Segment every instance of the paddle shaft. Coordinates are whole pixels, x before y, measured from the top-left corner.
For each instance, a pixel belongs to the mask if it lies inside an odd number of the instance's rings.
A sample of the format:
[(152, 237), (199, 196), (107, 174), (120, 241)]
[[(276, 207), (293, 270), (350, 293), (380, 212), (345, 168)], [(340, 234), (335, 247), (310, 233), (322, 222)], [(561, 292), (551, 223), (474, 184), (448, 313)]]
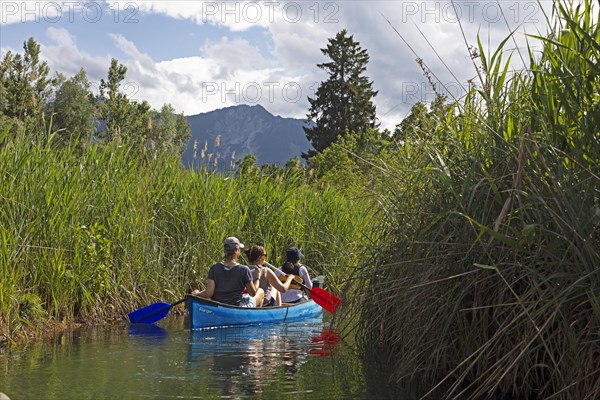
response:
[(186, 298), (182, 298), (184, 299), (181, 299), (177, 301), (176, 302), (171, 304), (171, 307), (173, 307), (177, 305), (182, 303), (188, 299)]
[[(287, 274), (286, 274), (271, 264), (267, 262), (264, 263), (272, 269), (275, 270), (283, 275), (287, 277), (289, 275)], [(300, 282), (294, 278), (293, 281), (293, 282), (297, 284), (306, 290), (309, 291), (312, 289)]]

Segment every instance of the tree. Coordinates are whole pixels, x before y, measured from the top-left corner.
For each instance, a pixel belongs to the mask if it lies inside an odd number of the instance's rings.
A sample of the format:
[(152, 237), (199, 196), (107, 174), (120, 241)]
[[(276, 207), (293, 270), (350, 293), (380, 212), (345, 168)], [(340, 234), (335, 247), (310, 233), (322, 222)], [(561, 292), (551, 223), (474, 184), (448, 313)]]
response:
[(255, 156), (251, 154), (247, 154), (241, 159), (236, 162), (236, 175), (241, 177), (248, 178), (254, 178), (258, 177), (260, 173), (260, 169), (256, 164), (256, 160), (257, 160)]
[(23, 44), (24, 54), (14, 54), (8, 50), (0, 64), (0, 113), (9, 118), (22, 121), (33, 120), (34, 124), (41, 126), (43, 119), (45, 102), (50, 90), (50, 82), (48, 78), (49, 69), (46, 62), (40, 62), (40, 45), (31, 37)]
[(109, 142), (116, 138), (120, 138), (122, 129), (127, 127), (127, 115), (130, 110), (129, 102), (126, 95), (119, 91), (119, 86), (124, 79), (127, 71), (126, 67), (113, 58), (109, 68), (107, 80), (102, 79), (99, 87), (100, 97), (103, 102), (100, 107), (100, 116), (106, 126), (106, 138)]
[(372, 89), (372, 83), (364, 74), (369, 60), (369, 56), (366, 50), (361, 48), (352, 35), (348, 37), (345, 29), (338, 33), (334, 39), (330, 39), (326, 49), (321, 49), (322, 53), (330, 58), (331, 62), (316, 65), (328, 73), (329, 78), (320, 84), (316, 92), (315, 98), (308, 98), (310, 105), (308, 119), (315, 121), (316, 126), (304, 128), (307, 137), (315, 149), (303, 154), (304, 159), (309, 158), (329, 147), (340, 135), (345, 135), (349, 132), (360, 132), (377, 127), (376, 120), (376, 109), (372, 100), (378, 93)]
[(78, 141), (83, 145), (89, 143), (95, 131), (97, 124), (97, 120), (95, 117), (95, 102), (94, 97), (90, 90), (90, 85), (85, 70), (82, 68), (76, 75), (65, 81), (60, 75), (57, 79), (58, 85), (54, 100), (49, 106), (53, 114), (53, 129), (59, 132), (59, 136), (65, 141)]
[(424, 104), (420, 102), (415, 103), (411, 109), (410, 114), (397, 125), (394, 131), (393, 137), (397, 142), (404, 143), (411, 142), (413, 143), (434, 138), (445, 125), (448, 112), (452, 109), (446, 102), (446, 97), (438, 94), (434, 100), (429, 104), (429, 108)]
[(188, 143), (190, 136), (190, 127), (183, 113), (176, 115), (173, 107), (169, 104), (165, 104), (159, 112), (154, 112), (151, 133), (151, 146), (157, 149), (176, 152), (180, 154), (184, 151)]
[(107, 141), (116, 141), (130, 145), (137, 149), (149, 145), (153, 123), (152, 117), (153, 115), (151, 107), (146, 100), (139, 102), (128, 99), (126, 94), (120, 91), (121, 82), (125, 79), (127, 68), (123, 65), (113, 58), (109, 67), (107, 80), (102, 79), (99, 87), (100, 93), (100, 118), (105, 124), (105, 130), (104, 134)]

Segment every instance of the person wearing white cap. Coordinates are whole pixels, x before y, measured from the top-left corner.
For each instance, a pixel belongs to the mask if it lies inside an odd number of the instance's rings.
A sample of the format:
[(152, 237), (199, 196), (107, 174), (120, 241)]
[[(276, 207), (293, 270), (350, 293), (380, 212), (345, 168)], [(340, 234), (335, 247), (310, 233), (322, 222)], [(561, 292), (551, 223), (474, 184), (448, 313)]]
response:
[[(223, 303), (243, 307), (256, 307), (256, 304), (262, 304), (264, 296), (264, 291), (258, 285), (259, 274), (258, 279), (254, 282), (252, 274), (248, 266), (237, 263), (244, 245), (235, 237), (229, 237), (224, 240), (224, 260), (211, 266), (208, 273), (208, 277), (206, 288), (202, 291), (194, 290), (192, 294)], [(244, 289), (247, 289), (249, 296), (242, 296)]]

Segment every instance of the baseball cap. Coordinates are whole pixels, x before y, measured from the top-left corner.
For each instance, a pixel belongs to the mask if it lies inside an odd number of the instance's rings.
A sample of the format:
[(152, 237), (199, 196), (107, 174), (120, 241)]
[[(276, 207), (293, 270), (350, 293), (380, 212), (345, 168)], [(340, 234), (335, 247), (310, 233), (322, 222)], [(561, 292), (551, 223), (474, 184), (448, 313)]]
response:
[(286, 258), (291, 261), (296, 261), (304, 257), (304, 256), (301, 252), (297, 247), (290, 247), (286, 252)]
[(238, 238), (234, 237), (229, 237), (224, 240), (224, 246), (231, 249), (239, 248), (243, 248), (245, 247), (243, 243), (240, 242)]

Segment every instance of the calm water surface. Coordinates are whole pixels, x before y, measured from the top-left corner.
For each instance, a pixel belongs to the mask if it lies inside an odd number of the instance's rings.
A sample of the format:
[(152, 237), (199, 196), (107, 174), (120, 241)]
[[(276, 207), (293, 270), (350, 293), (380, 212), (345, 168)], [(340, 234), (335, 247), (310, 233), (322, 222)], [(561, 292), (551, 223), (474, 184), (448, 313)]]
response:
[(38, 342), (19, 350), (0, 350), (0, 391), (10, 396), (11, 400), (32, 399), (163, 399), (224, 398), (277, 398), (330, 399), (368, 398), (360, 363), (347, 345), (329, 329), (329, 324), (319, 319), (305, 323), (279, 324), (249, 327), (215, 329), (204, 331), (190, 331), (184, 318), (165, 319), (156, 325), (142, 326), (119, 325), (84, 329), (62, 335), (50, 342)]

